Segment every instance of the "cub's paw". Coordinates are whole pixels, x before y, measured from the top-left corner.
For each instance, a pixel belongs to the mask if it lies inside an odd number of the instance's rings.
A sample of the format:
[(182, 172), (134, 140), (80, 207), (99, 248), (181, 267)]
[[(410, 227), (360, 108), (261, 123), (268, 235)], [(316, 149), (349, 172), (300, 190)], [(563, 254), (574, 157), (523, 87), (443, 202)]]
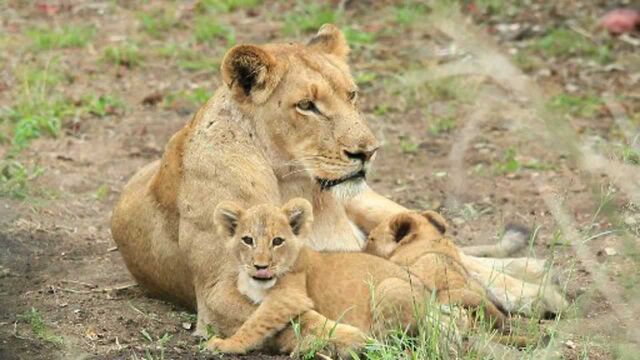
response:
[(334, 330), (330, 340), (332, 346), (335, 353), (341, 358), (351, 358), (350, 353), (354, 352), (358, 353), (364, 346), (368, 338), (366, 334), (359, 329), (350, 325), (338, 324)]
[(246, 347), (239, 342), (231, 339), (224, 339), (213, 337), (207, 343), (207, 349), (214, 352), (218, 352), (228, 354), (245, 354), (247, 351)]

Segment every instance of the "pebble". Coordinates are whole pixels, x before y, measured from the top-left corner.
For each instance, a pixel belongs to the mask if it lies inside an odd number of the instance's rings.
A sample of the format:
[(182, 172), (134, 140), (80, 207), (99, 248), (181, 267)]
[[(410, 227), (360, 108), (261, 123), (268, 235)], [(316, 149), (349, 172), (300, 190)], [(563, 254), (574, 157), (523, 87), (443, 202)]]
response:
[(604, 249), (604, 253), (608, 256), (614, 256), (618, 254), (616, 250), (614, 248), (610, 247), (605, 247)]
[(189, 322), (184, 322), (183, 321), (182, 326), (185, 330), (191, 330), (192, 326), (193, 325)]

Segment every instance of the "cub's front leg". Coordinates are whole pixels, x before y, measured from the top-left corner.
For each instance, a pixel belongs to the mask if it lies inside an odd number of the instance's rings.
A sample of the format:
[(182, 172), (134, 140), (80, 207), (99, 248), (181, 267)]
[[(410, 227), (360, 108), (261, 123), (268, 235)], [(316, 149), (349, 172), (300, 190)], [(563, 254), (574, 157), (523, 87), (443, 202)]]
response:
[(292, 354), (293, 358), (297, 354), (303, 353), (315, 348), (318, 339), (325, 343), (325, 350), (339, 358), (350, 358), (351, 352), (360, 350), (364, 346), (367, 339), (367, 334), (358, 328), (350, 325), (339, 323), (327, 318), (314, 310), (309, 310), (302, 314), (296, 319), (299, 323), (299, 330), (297, 331), (291, 326), (286, 328), (278, 334), (275, 338), (274, 346), (278, 352)]
[(226, 339), (214, 337), (208, 341), (207, 346), (210, 350), (215, 350), (225, 353), (243, 354), (249, 351), (260, 347), (264, 341), (286, 327), (292, 319), (308, 310), (312, 309), (313, 303), (306, 293), (306, 282), (304, 273), (290, 273), (278, 280), (277, 284), (269, 291), (267, 296), (257, 308), (234, 334)]

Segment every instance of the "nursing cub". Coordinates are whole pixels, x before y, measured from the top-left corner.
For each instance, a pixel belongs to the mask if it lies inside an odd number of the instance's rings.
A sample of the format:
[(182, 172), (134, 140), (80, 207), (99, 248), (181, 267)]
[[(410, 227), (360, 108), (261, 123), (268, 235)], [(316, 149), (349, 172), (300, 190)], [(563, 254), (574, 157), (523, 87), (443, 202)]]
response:
[[(312, 220), (312, 209), (309, 201), (298, 198), (289, 201), (281, 208), (271, 205), (258, 205), (245, 210), (235, 203), (222, 201), (215, 210), (215, 222), (220, 233), (228, 239), (229, 254), (237, 261), (237, 272), (227, 275), (236, 277), (237, 286), (241, 293), (260, 305), (244, 324), (228, 339), (212, 338), (208, 344), (208, 348), (227, 353), (243, 353), (261, 346), (265, 341), (283, 329), (276, 337), (276, 343), (281, 340), (291, 319), (306, 315), (293, 312), (287, 304), (298, 301), (290, 297), (278, 299), (279, 289), (287, 287), (287, 293), (299, 294), (301, 300), (309, 298), (313, 301), (313, 314), (340, 321), (342, 326), (332, 336), (354, 347), (362, 346), (367, 335), (399, 323), (405, 328), (411, 329), (416, 319), (427, 310), (427, 300), (432, 293), (407, 271), (385, 259), (364, 253), (320, 253), (304, 245), (302, 238), (308, 234)], [(280, 350), (291, 349), (293, 338), (289, 336), (289, 343), (279, 344)], [(347, 354), (349, 349), (346, 345), (342, 350), (342, 354)], [(326, 325), (314, 320), (319, 327)]]
[(472, 277), (462, 263), (459, 251), (450, 239), (444, 236), (447, 225), (443, 217), (434, 211), (426, 211), (422, 213), (406, 212), (393, 216), (380, 224), (371, 231), (364, 251), (388, 259), (393, 263), (406, 267), (414, 274), (422, 280), (424, 284), (437, 292), (437, 300), (441, 303), (455, 304), (466, 308), (472, 311), (484, 310), (485, 319), (495, 322), (497, 328), (506, 329), (506, 315), (496, 304), (488, 298), (487, 293), (480, 283)]

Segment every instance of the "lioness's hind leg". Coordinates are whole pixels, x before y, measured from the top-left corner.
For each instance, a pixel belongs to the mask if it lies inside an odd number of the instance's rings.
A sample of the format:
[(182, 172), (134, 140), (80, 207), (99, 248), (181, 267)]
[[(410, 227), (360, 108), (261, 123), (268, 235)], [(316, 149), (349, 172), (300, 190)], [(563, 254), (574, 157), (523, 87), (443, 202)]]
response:
[(507, 323), (507, 319), (506, 314), (502, 311), (489, 299), (474, 291), (464, 288), (460, 289), (454, 289), (441, 291), (438, 296), (438, 300), (442, 303), (447, 303), (459, 305), (467, 309), (474, 311), (483, 310), (485, 319), (491, 322), (492, 326), (506, 331)]

